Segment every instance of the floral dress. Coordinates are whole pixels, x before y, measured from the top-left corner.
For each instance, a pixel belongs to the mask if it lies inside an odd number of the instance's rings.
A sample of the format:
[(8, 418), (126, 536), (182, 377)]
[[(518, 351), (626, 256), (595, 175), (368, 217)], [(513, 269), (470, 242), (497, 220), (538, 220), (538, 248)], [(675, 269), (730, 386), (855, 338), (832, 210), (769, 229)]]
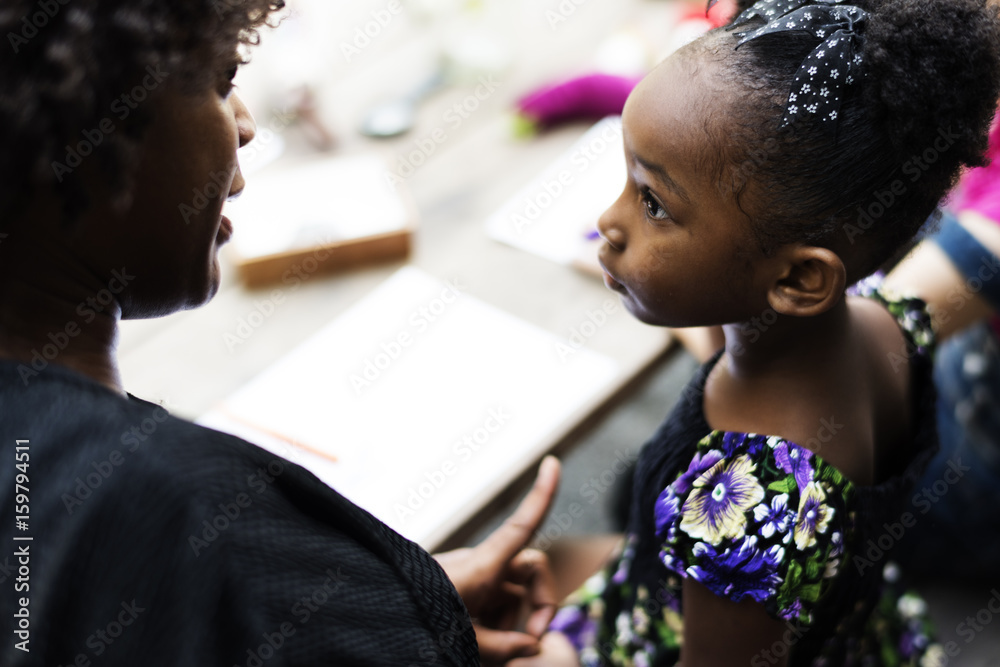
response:
[(923, 302), (915, 299), (888, 298), (870, 281), (857, 286), (856, 291), (883, 304), (898, 320), (908, 343), (892, 363), (910, 363), (917, 421), (911, 457), (876, 486), (856, 486), (819, 455), (838, 425), (834, 417), (819, 426), (816, 441), (807, 448), (779, 437), (711, 430), (704, 417), (702, 396), (706, 379), (720, 354), (705, 364), (686, 389), (676, 407), (641, 453), (635, 475), (629, 529), (622, 552), (607, 570), (591, 578), (558, 613), (550, 628), (566, 634), (577, 648), (583, 665), (674, 665), (678, 662), (683, 634), (682, 580), (691, 577), (718, 595), (734, 601), (755, 600), (773, 617), (787, 624), (783, 640), (763, 649), (752, 661), (753, 667), (775, 664), (788, 655), (789, 665), (945, 665), (943, 649), (930, 641), (923, 600), (902, 590), (899, 569), (890, 560), (912, 500), (910, 488), (936, 449), (930, 358), (933, 336)]

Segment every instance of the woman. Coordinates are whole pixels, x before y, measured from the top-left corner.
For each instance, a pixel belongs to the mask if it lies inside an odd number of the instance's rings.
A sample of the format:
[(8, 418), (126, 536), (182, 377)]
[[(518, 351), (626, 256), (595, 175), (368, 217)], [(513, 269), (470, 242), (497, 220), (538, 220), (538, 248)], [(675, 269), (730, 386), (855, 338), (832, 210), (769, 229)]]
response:
[[(234, 231), (221, 206), (245, 188), (235, 151), (254, 137), (254, 121), (231, 87), (237, 66), (282, 0), (75, 0), (71, 3), (14, 1), (0, 7), (0, 27), (12, 47), (0, 59), (4, 84), (0, 105), (4, 149), (0, 163), (0, 431), (3, 441), (1, 537), (13, 550), (0, 575), (8, 579), (0, 604), (5, 640), (0, 652), (1, 664), (126, 664), (463, 665), (533, 654), (553, 611), (552, 588), (544, 556), (522, 549), (546, 511), (557, 482), (558, 464), (546, 463), (532, 492), (508, 523), (478, 548), (432, 558), (296, 466), (239, 439), (183, 421), (123, 391), (115, 353), (119, 319), (161, 316), (207, 303), (219, 287), (218, 251)], [(522, 602), (534, 610), (524, 633), (508, 631)]]

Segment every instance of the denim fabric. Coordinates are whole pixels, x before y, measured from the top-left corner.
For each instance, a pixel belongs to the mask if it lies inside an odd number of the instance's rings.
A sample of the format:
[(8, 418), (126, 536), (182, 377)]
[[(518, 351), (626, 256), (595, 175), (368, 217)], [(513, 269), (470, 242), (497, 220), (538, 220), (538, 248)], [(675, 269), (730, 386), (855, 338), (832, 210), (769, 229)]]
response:
[(1000, 310), (1000, 258), (984, 246), (960, 224), (952, 213), (944, 212), (940, 229), (931, 239), (943, 250), (954, 265), (961, 273), (969, 289), (978, 294), (996, 310)]
[(995, 580), (1000, 573), (1000, 345), (989, 325), (984, 322), (967, 329), (940, 345), (935, 362), (935, 381), (939, 394), (937, 412), (941, 449), (916, 487), (913, 502), (916, 524), (908, 531), (899, 554), (907, 571), (918, 576)]

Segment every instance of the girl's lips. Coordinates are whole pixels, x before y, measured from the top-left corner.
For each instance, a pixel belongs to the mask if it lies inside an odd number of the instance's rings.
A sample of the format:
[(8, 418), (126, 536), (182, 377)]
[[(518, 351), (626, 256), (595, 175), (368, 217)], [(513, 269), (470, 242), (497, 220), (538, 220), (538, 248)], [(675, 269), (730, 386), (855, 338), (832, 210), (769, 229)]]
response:
[(624, 285), (617, 281), (614, 277), (604, 266), (603, 262), (599, 262), (603, 271), (603, 276), (604, 282), (607, 288), (613, 291), (624, 293), (626, 292)]

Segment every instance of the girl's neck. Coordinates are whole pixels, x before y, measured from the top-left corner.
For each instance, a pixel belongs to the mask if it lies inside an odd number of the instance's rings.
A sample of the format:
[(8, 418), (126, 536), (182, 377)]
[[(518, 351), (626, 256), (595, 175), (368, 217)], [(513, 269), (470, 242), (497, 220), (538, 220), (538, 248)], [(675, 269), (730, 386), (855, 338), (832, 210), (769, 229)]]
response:
[(784, 370), (801, 370), (801, 363), (821, 357), (826, 357), (834, 346), (845, 339), (848, 322), (848, 311), (846, 298), (841, 298), (834, 306), (824, 313), (810, 317), (795, 317), (781, 315), (770, 309), (747, 321), (724, 325), (726, 360), (730, 375), (747, 379)]

